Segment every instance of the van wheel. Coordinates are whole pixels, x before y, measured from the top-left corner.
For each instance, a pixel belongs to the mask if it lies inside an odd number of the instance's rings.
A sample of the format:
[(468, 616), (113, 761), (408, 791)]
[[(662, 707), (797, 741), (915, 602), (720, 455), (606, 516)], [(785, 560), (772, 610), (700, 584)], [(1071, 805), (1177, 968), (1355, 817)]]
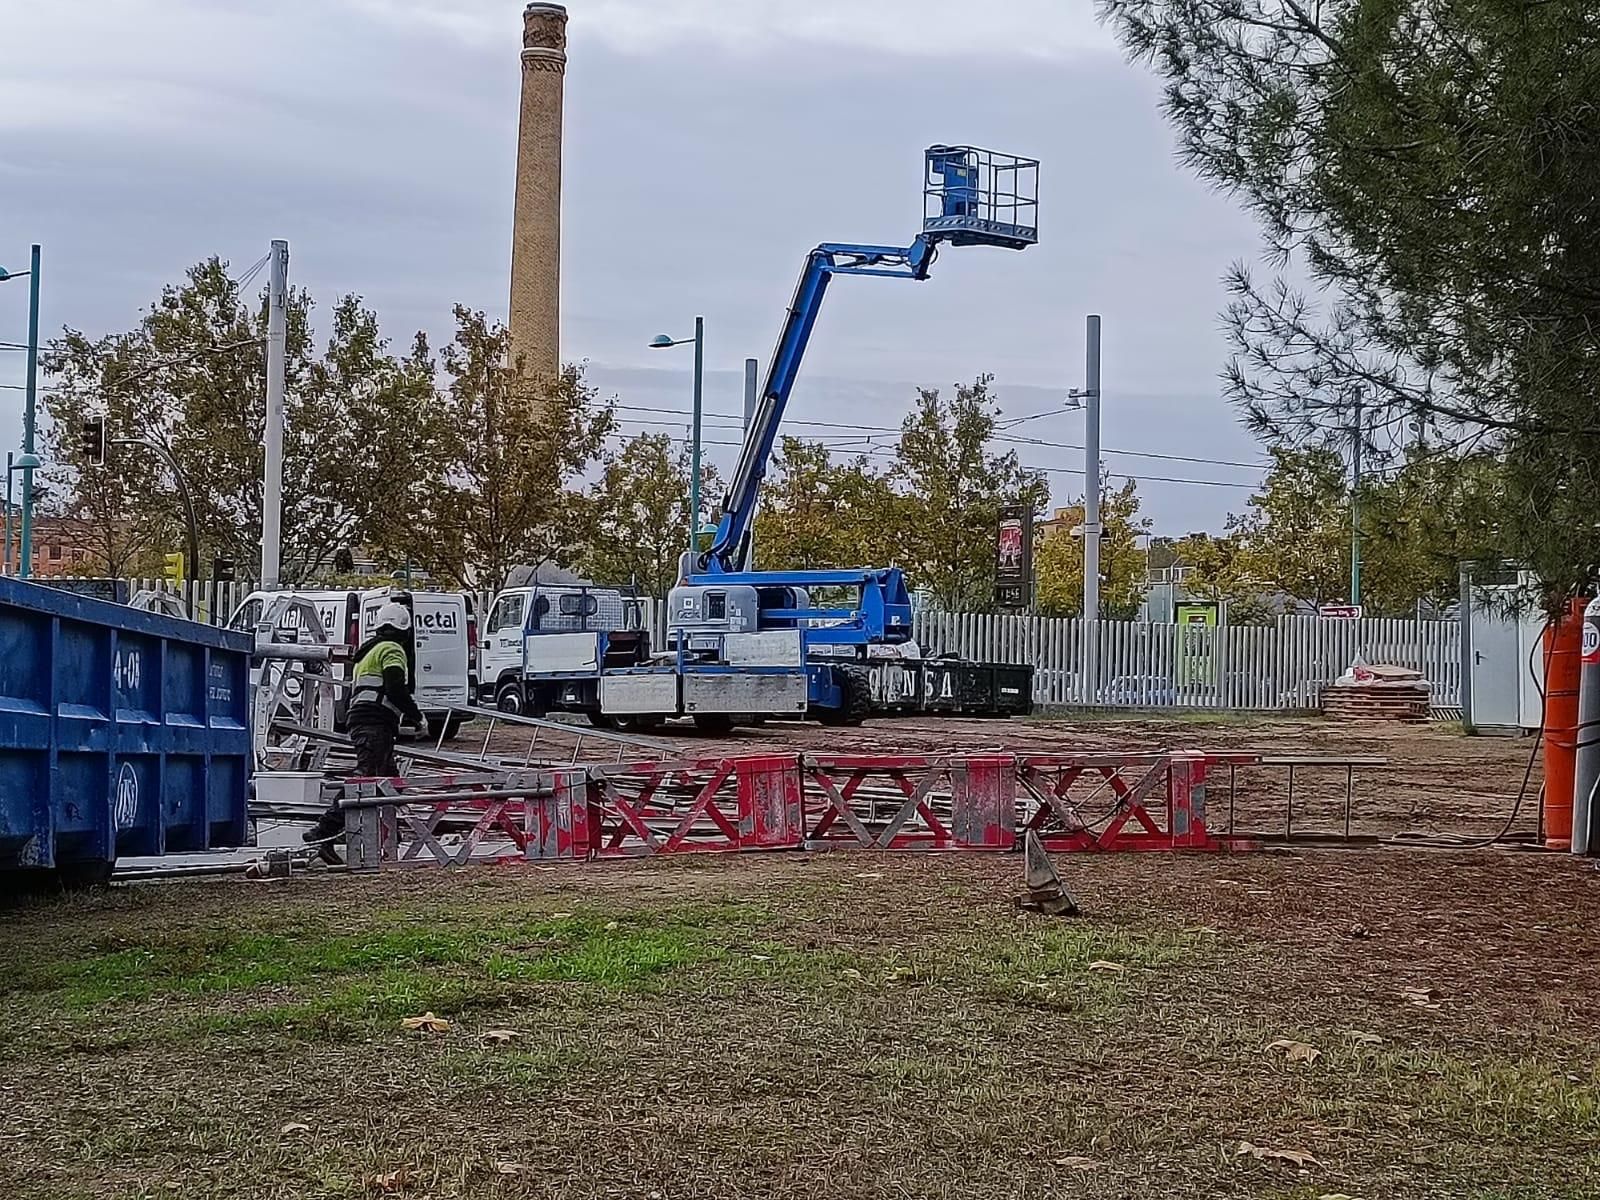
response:
[(501, 685), (496, 697), (496, 707), (499, 711), (514, 715), (523, 715), (526, 706), (521, 685), (514, 681), (509, 681)]
[(428, 735), (431, 740), (437, 742), (441, 740), (441, 724), (442, 726), (442, 740), (446, 742), (455, 740), (459, 733), (462, 725), (462, 720), (456, 717), (452, 717), (441, 721), (435, 718), (430, 718), (428, 722)]

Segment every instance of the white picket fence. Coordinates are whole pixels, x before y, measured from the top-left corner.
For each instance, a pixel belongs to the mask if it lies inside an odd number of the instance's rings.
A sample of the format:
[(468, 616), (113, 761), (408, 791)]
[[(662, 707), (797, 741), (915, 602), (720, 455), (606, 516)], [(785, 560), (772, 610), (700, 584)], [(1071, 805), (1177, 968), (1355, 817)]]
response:
[[(1268, 626), (1206, 626), (1117, 621), (1088, 623), (1078, 619), (917, 610), (912, 635), (924, 653), (957, 655), (973, 661), (1033, 664), (1035, 705), (1128, 708), (1190, 708), (1268, 711), (1315, 709), (1320, 689), (1357, 660), (1416, 668), (1430, 681), (1435, 710), (1461, 706), (1460, 624), (1455, 621), (1400, 619), (1343, 620), (1287, 616)], [(195, 619), (223, 625), (253, 587), (247, 582), (220, 584), (188, 583), (181, 592)], [(646, 600), (645, 617), (653, 645), (665, 644), (666, 603)], [(146, 588), (176, 589), (160, 580), (125, 580), (127, 596)], [(476, 596), (479, 622), (486, 620), (493, 596)]]
[(1403, 619), (1343, 620), (1287, 616), (1268, 626), (1204, 626), (1072, 619), (919, 611), (914, 620), (914, 638), (925, 651), (956, 654), (973, 660), (1034, 664), (1036, 704), (1124, 707), (1291, 710), (1316, 708), (1321, 689), (1357, 660), (1416, 668), (1431, 682), (1434, 709), (1460, 707), (1460, 623)]
[[(1321, 687), (1334, 680), (1357, 660), (1417, 668), (1431, 684), (1434, 709), (1455, 709), (1461, 705), (1460, 623), (1403, 619), (1340, 620), (1289, 616), (1267, 626), (1204, 626), (1105, 620), (1091, 625), (1078, 619), (916, 610), (912, 636), (924, 653), (948, 653), (976, 661), (1034, 665), (1034, 702), (1040, 706), (1098, 706), (1118, 708), (1182, 708), (1291, 711), (1317, 708)], [(665, 644), (666, 605), (647, 601), (646, 615), (653, 645)]]

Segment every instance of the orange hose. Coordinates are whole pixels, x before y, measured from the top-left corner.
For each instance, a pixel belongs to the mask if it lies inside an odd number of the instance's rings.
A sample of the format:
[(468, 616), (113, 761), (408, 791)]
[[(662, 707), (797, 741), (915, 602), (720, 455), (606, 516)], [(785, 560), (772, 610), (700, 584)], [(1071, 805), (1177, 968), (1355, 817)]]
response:
[(1571, 844), (1583, 620), (1585, 600), (1576, 598), (1543, 635), (1546, 683), (1544, 711), (1544, 817), (1547, 849), (1568, 850)]

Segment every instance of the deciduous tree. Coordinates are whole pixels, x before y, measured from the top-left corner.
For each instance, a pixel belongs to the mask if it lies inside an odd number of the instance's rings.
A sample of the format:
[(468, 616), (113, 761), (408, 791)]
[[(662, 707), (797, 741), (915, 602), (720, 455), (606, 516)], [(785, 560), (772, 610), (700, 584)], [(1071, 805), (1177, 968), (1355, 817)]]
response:
[(987, 609), (994, 601), (995, 542), (1000, 507), (1018, 502), (1039, 511), (1048, 499), (1048, 489), (1041, 475), (1022, 468), (1014, 452), (994, 453), (990, 443), (996, 427), (996, 407), (988, 389), (993, 376), (980, 376), (970, 385), (959, 386), (952, 398), (944, 399), (937, 390), (921, 389), (915, 410), (905, 418), (891, 476), (903, 501), (900, 535), (903, 563), (914, 586), (928, 591), (939, 605), (953, 609)]
[(438, 448), (443, 460), (443, 480), (417, 499), (409, 530), (395, 531), (385, 544), (389, 552), (429, 571), (437, 581), (497, 591), (512, 567), (524, 564), (576, 565), (593, 530), (597, 503), (580, 485), (581, 475), (598, 457), (606, 437), (614, 428), (614, 415), (583, 382), (579, 371), (571, 366), (553, 379), (535, 378), (510, 358), (507, 330), (479, 312), (456, 307), (457, 334), (440, 356), (451, 383), (437, 400), (442, 414)]
[[(1131, 619), (1137, 616), (1145, 594), (1145, 552), (1138, 547), (1138, 539), (1150, 533), (1151, 521), (1141, 516), (1136, 480), (1129, 478), (1118, 489), (1103, 491), (1100, 512), (1105, 535), (1100, 545), (1101, 615), (1107, 619)], [(1081, 616), (1084, 579), (1083, 536), (1074, 536), (1071, 529), (1083, 525), (1085, 509), (1082, 500), (1056, 510), (1056, 527), (1040, 540), (1035, 551), (1036, 603), (1040, 612), (1052, 616)]]
[[(680, 557), (686, 550), (688, 534), (687, 516), (691, 462), (686, 446), (675, 451), (667, 434), (641, 434), (627, 440), (619, 450), (608, 457), (594, 492), (594, 522), (581, 561), (584, 572), (597, 582), (618, 586), (635, 586), (645, 595), (664, 598), (678, 580)], [(704, 463), (701, 482), (702, 506), (717, 493), (718, 479), (715, 469)]]
[(865, 455), (836, 462), (827, 445), (785, 436), (763, 491), (756, 524), (757, 565), (763, 569), (816, 569), (832, 567), (886, 566), (898, 560), (905, 508), (885, 474), (874, 470)]

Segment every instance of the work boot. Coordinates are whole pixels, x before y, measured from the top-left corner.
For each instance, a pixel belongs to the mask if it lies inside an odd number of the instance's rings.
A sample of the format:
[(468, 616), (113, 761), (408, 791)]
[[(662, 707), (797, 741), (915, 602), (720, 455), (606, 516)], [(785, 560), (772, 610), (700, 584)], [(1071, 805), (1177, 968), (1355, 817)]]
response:
[(336, 837), (344, 832), (344, 822), (340, 814), (324, 813), (312, 827), (303, 833), (303, 842), (310, 843), (325, 841)]

